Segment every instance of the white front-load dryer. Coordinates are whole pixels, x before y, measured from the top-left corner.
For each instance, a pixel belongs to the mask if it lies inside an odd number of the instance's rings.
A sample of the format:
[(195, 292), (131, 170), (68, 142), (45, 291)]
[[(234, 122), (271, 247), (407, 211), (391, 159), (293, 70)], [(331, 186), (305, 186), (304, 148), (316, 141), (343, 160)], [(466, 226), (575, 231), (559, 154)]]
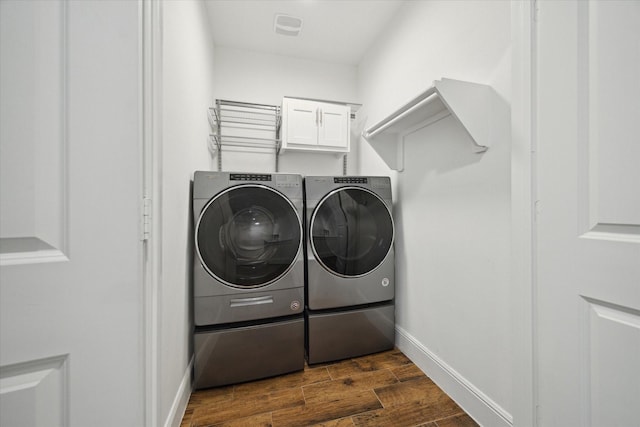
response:
[(302, 369), (304, 365), (304, 298), (303, 215), (303, 190), (302, 177), (296, 174), (211, 172), (196, 171), (193, 180), (193, 301), (195, 368), (196, 389), (251, 380)]

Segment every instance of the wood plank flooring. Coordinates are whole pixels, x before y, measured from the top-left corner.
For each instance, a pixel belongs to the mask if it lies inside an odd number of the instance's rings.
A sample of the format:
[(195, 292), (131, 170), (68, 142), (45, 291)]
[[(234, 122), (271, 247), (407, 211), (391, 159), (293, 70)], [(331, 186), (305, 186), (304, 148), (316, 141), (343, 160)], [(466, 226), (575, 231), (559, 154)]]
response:
[(353, 426), (372, 426), (467, 427), (478, 426), (470, 417), (399, 350), (395, 349), (385, 352), (323, 365), (305, 366), (304, 371), (258, 381), (197, 391), (192, 394), (180, 427), (309, 426), (340, 427)]

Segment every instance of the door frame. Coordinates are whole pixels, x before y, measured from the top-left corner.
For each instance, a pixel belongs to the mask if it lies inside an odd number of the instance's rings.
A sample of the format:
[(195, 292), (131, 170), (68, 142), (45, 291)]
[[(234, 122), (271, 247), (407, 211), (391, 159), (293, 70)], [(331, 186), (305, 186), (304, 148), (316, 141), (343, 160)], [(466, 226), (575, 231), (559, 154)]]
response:
[[(512, 338), (514, 359), (513, 370), (513, 414), (514, 426), (536, 426), (535, 410), (537, 401), (535, 320), (536, 320), (535, 240), (536, 160), (536, 141), (535, 136), (536, 112), (535, 96), (536, 84), (536, 59), (535, 38), (536, 0), (511, 0), (512, 54), (512, 113), (511, 188), (512, 234), (511, 277), (513, 286), (512, 301), (513, 334)], [(141, 232), (144, 232), (144, 220), (149, 221), (149, 237), (144, 237), (141, 252), (143, 307), (142, 332), (144, 375), (145, 426), (152, 427), (159, 424), (159, 378), (158, 365), (160, 326), (159, 318), (161, 247), (161, 201), (162, 93), (161, 2), (157, 0), (138, 0), (140, 11), (140, 116), (142, 127), (140, 132), (141, 168)]]
[(139, 14), (139, 100), (139, 119), (141, 124), (139, 137), (141, 186), (140, 191), (140, 238), (142, 242), (140, 255), (142, 298), (143, 303), (141, 325), (142, 325), (141, 338), (143, 359), (144, 423), (146, 427), (160, 426), (159, 360), (160, 348), (160, 286), (162, 250), (161, 216), (162, 108), (162, 15), (160, 0), (138, 0)]
[(511, 0), (512, 40), (512, 94), (511, 115), (512, 137), (511, 160), (511, 209), (512, 213), (511, 234), (511, 244), (512, 248), (511, 261), (513, 338), (513, 412), (514, 426), (537, 426), (536, 416), (537, 398), (537, 352), (535, 327), (537, 318), (536, 293), (536, 224), (535, 220), (537, 191), (536, 136), (536, 22), (537, 5), (536, 0)]

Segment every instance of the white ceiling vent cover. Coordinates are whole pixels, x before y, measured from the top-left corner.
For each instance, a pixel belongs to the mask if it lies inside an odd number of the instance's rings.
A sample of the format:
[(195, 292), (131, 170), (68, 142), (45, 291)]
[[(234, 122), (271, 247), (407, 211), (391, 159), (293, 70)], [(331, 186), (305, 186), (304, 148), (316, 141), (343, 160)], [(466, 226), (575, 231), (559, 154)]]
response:
[(274, 21), (274, 31), (278, 34), (290, 36), (297, 36), (300, 34), (302, 25), (302, 19), (297, 17), (281, 14), (276, 14)]

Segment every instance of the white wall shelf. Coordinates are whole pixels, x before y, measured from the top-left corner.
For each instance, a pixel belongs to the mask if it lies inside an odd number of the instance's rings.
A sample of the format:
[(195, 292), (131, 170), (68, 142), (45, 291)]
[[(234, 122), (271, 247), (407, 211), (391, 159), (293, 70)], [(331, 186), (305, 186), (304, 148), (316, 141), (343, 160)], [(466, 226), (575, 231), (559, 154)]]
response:
[(404, 138), (411, 133), (430, 125), (443, 118), (452, 115), (456, 118), (470, 136), (474, 144), (474, 148), (477, 153), (484, 153), (490, 146), (491, 103), (494, 92), (491, 86), (463, 81), (443, 78), (435, 81), (432, 86), (390, 114), (379, 122), (365, 130), (362, 135), (378, 153), (392, 170), (402, 171), (404, 167)]

